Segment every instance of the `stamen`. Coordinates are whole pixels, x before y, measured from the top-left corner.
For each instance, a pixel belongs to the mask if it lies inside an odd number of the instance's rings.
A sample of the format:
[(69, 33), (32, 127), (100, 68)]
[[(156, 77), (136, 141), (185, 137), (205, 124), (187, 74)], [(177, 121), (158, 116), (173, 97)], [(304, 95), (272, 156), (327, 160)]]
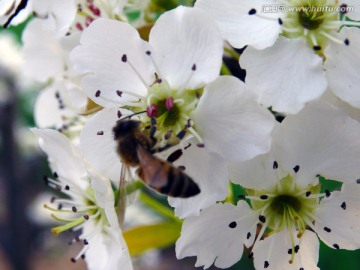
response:
[(322, 30), (323, 31), (319, 31), (319, 35), (320, 34), (326, 37), (330, 40), (336, 43), (340, 44), (344, 44), (344, 41), (337, 38)]
[(121, 59), (122, 61), (123, 62), (129, 64), (130, 67), (137, 76), (148, 91), (150, 90), (149, 85), (141, 75), (138, 71), (129, 60), (126, 54), (124, 54)]
[(192, 128), (194, 127), (189, 127), (188, 129), (193, 136), (198, 140), (199, 144), (204, 144), (202, 139), (198, 133)]

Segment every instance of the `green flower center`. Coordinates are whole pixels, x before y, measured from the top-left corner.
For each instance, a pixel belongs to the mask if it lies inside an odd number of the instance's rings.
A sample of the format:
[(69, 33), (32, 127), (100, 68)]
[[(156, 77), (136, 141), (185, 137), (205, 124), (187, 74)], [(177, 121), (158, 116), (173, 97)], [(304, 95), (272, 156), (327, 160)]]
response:
[(283, 215), (288, 211), (294, 212), (298, 212), (300, 211), (302, 206), (301, 202), (298, 198), (287, 195), (280, 195), (276, 197), (275, 197), (271, 203), (270, 205), (270, 209), (279, 215)]
[(294, 38), (305, 37), (310, 47), (312, 47), (317, 54), (323, 57), (323, 49), (330, 40), (344, 44), (344, 41), (336, 38), (337, 32), (344, 23), (340, 18), (339, 7), (337, 1), (330, 2), (323, 0), (297, 0), (289, 2), (286, 15), (282, 20), (283, 26), (282, 35), (289, 38)]
[(160, 147), (170, 144), (184, 137), (189, 133), (196, 133), (192, 126), (191, 113), (195, 110), (202, 92), (202, 89), (191, 90), (187, 89), (181, 90), (171, 88), (167, 82), (159, 79), (150, 87), (148, 96), (141, 106), (135, 110), (146, 111), (146, 116), (145, 114), (141, 116), (141, 121), (143, 124), (144, 130), (148, 130), (155, 139)]
[[(311, 6), (307, 7), (309, 8), (310, 12), (306, 11), (302, 11), (298, 12), (299, 19), (299, 23), (305, 28), (310, 30), (314, 30), (320, 27), (324, 20), (324, 13), (320, 11), (320, 12), (315, 11), (318, 10), (313, 6), (309, 7)], [(314, 12), (312, 11), (314, 8), (315, 10)]]

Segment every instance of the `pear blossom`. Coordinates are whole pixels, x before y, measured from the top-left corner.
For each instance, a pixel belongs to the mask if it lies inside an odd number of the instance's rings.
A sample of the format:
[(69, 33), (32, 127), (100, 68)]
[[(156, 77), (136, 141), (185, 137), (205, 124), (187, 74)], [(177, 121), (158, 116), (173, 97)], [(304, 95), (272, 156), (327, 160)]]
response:
[(248, 0), (244, 1), (228, 0), (224, 1), (210, 0), (197, 0), (195, 6), (205, 10), (216, 19), (224, 37), (234, 48), (248, 47), (241, 56), (240, 61), (241, 67), (247, 70), (246, 83), (256, 91), (260, 103), (276, 111), (288, 113), (296, 113), (302, 109), (307, 102), (319, 98), (325, 91), (329, 87), (338, 97), (356, 107), (360, 107), (360, 96), (355, 89), (360, 78), (358, 72), (360, 57), (358, 50), (360, 35), (360, 29), (350, 26), (360, 26), (359, 22), (341, 19), (343, 14), (354, 20), (359, 20), (358, 11), (354, 12), (356, 1), (342, 1), (332, 0), (328, 1), (302, 0), (291, 1), (271, 0)]
[[(137, 31), (127, 23), (106, 19), (97, 19), (83, 33), (80, 41), (81, 45), (73, 50), (70, 56), (76, 70), (83, 73), (82, 86), (88, 97), (105, 108), (86, 123), (81, 135), (81, 148), (90, 157), (89, 162), (99, 171), (112, 179), (117, 179), (121, 167), (116, 151), (108, 148), (116, 149), (112, 129), (117, 121), (126, 118), (117, 108), (127, 108), (137, 115), (143, 131), (156, 140), (156, 148), (163, 149), (177, 144), (182, 150), (186, 173), (193, 177), (200, 184), (201, 194), (185, 200), (191, 207), (179, 207), (186, 202), (182, 199), (171, 199), (171, 204), (179, 204), (177, 214), (181, 216), (199, 213), (200, 209), (226, 197), (228, 180), (224, 160), (229, 159), (249, 159), (260, 153), (268, 151), (270, 143), (270, 135), (273, 125), (273, 117), (268, 111), (257, 104), (254, 96), (240, 80), (226, 75), (218, 78), (222, 59), (223, 43), (215, 23), (201, 10), (184, 7), (179, 7), (162, 15), (157, 21), (151, 30), (148, 43), (141, 39)], [(212, 175), (218, 175), (215, 183), (209, 185), (206, 181), (212, 181)]]
[[(229, 167), (231, 181), (243, 186), (247, 194), (239, 197), (248, 200), (249, 204), (243, 200), (238, 201), (237, 205), (226, 203), (220, 203), (202, 211), (200, 216), (187, 218), (183, 225), (181, 236), (176, 245), (177, 257), (197, 256), (196, 266), (202, 266), (206, 269), (213, 264), (220, 268), (227, 268), (236, 263), (241, 257), (245, 246), (250, 249), (250, 257), (254, 258), (255, 269), (317, 269), (319, 245), (318, 238), (331, 248), (352, 250), (360, 248), (359, 212), (360, 204), (360, 181), (356, 180), (360, 174), (360, 143), (359, 138), (360, 126), (357, 121), (347, 116), (346, 112), (326, 103), (318, 103), (308, 105), (296, 115), (289, 115), (274, 129), (272, 147), (269, 153), (256, 157), (251, 160), (239, 163), (231, 163)], [(320, 182), (319, 178), (337, 180), (342, 189), (330, 191), (321, 187), (327, 180)]]
[(71, 229), (76, 232), (81, 231), (70, 243), (80, 243), (84, 246), (79, 253), (70, 260), (74, 262), (81, 258), (86, 260), (89, 269), (100, 270), (133, 269), (130, 258), (129, 253), (120, 228), (117, 217), (114, 192), (110, 181), (106, 178), (97, 173), (88, 166), (85, 158), (79, 150), (62, 134), (57, 131), (48, 129), (31, 129), (39, 138), (39, 144), (42, 149), (48, 156), (50, 165), (53, 170), (53, 177), (44, 177), (45, 182), (51, 187), (67, 196), (69, 198), (61, 198), (53, 197), (50, 202), (45, 204), (44, 207), (52, 212), (51, 216), (56, 220), (64, 224), (52, 228), (52, 232), (57, 235), (64, 231)]

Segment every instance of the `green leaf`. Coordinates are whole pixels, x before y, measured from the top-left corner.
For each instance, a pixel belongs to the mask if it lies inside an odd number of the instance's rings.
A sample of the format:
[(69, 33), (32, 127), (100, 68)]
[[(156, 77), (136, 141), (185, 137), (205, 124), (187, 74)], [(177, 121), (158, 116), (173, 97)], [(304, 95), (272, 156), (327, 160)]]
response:
[(136, 256), (140, 255), (145, 252), (152, 249), (159, 249), (167, 247), (175, 243), (175, 242), (180, 236), (181, 224), (177, 223), (164, 222), (150, 225), (146, 225), (132, 228), (124, 231), (123, 234), (131, 255)]

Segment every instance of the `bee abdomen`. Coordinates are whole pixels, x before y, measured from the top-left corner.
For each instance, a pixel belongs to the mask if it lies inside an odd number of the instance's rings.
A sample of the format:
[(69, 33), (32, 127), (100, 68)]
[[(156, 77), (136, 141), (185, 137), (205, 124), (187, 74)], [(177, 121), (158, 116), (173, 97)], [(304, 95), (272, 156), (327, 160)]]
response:
[(200, 193), (200, 189), (198, 185), (188, 176), (184, 173), (178, 169), (174, 167), (170, 167), (170, 168), (168, 172), (168, 178), (167, 185), (163, 187), (158, 190), (160, 193), (166, 194), (173, 197), (186, 198), (194, 196)]

